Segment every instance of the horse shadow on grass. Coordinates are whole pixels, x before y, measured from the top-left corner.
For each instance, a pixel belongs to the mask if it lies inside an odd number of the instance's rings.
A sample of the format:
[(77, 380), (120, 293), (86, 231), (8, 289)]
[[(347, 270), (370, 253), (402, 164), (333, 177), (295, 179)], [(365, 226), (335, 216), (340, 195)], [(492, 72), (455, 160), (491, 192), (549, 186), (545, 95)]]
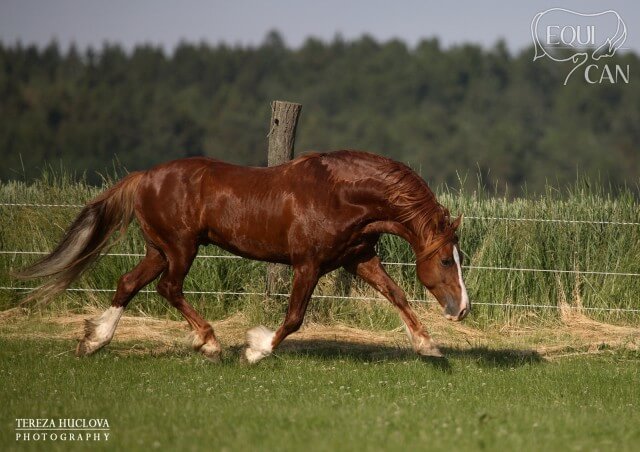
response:
[[(372, 363), (421, 361), (434, 368), (446, 372), (452, 372), (452, 362), (472, 363), (479, 367), (490, 368), (512, 368), (529, 365), (539, 365), (546, 361), (536, 350), (511, 348), (493, 349), (483, 346), (469, 347), (439, 347), (445, 358), (421, 357), (408, 347), (376, 344), (335, 339), (292, 339), (285, 342), (274, 352), (275, 356), (266, 360), (273, 360), (279, 358), (293, 359), (303, 357), (325, 360), (345, 360)], [(116, 354), (167, 357), (192, 358), (196, 356), (189, 348), (180, 346), (159, 347), (150, 345), (137, 344), (133, 347), (127, 346), (122, 348), (112, 347), (110, 351)], [(243, 359), (244, 345), (233, 345), (224, 348), (222, 361), (231, 364)]]
[(451, 370), (453, 361), (462, 361), (474, 363), (478, 366), (490, 368), (511, 368), (529, 365), (543, 364), (545, 360), (537, 351), (529, 349), (493, 349), (481, 346), (464, 348), (454, 347), (440, 347), (445, 358), (425, 357), (419, 356), (408, 347), (404, 347), (336, 340), (318, 339), (295, 339), (283, 343), (275, 352), (277, 356), (292, 358), (296, 356), (306, 356), (326, 360), (343, 359), (364, 362), (383, 362), (420, 360), (440, 370), (447, 372)]

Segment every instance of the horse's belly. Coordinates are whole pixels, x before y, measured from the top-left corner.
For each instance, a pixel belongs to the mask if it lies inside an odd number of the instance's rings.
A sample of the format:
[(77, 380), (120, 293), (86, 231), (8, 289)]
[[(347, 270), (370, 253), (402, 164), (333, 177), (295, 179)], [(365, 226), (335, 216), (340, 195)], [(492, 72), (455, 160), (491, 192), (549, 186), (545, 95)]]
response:
[(286, 239), (286, 234), (280, 234), (265, 230), (261, 228), (251, 231), (242, 225), (235, 228), (210, 228), (207, 235), (208, 242), (226, 250), (234, 254), (253, 259), (273, 262), (286, 263), (290, 263), (290, 254)]

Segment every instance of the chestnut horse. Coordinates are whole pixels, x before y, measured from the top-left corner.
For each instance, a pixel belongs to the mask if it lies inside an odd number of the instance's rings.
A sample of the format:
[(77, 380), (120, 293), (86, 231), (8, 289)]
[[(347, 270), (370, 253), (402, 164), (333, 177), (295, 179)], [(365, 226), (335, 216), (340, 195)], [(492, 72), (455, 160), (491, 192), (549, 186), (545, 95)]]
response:
[(448, 320), (461, 320), (470, 312), (470, 304), (462, 278), (461, 267), (462, 256), (458, 249), (456, 231), (460, 223), (460, 217), (453, 221), (424, 181), (407, 166), (377, 155), (356, 151), (308, 154), (276, 167), (242, 167), (207, 158), (188, 158), (162, 164), (147, 171), (131, 173), (85, 206), (53, 252), (17, 275), (23, 278), (47, 278), (46, 282), (29, 298), (44, 297), (48, 299), (67, 288), (101, 253), (116, 229), (123, 233), (135, 216), (139, 223), (146, 243), (146, 256), (129, 272), (121, 276), (110, 308), (98, 318), (86, 322), (85, 335), (77, 349), (78, 356), (91, 354), (110, 342), (124, 309), (137, 292), (160, 276), (156, 290), (181, 312), (194, 331), (193, 347), (211, 359), (219, 359), (221, 348), (211, 326), (188, 303), (183, 293), (183, 283), (200, 245), (214, 244), (230, 252), (251, 259), (287, 264), (293, 266), (293, 281), (286, 318), (275, 333), (262, 326), (249, 330), (244, 355), (249, 362), (256, 362), (268, 355), (290, 334), (298, 330), (317, 282), (322, 275), (341, 267), (360, 277), (388, 299), (397, 309), (406, 326), (414, 350), (421, 355), (443, 356), (409, 305), (402, 289), (389, 277), (376, 254), (375, 247), (382, 233), (396, 234), (406, 240), (415, 252), (417, 275), (426, 288), (437, 298)]

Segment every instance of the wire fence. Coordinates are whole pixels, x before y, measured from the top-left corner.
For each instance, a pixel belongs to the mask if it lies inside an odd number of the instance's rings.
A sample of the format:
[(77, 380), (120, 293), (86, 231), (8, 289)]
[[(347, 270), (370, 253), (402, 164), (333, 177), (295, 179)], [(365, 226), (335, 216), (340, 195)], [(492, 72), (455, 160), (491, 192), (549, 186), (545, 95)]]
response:
[[(632, 272), (613, 272), (605, 271), (507, 267), (497, 266), (462, 265), (467, 269), (493, 271), (524, 272), (593, 275), (624, 277), (640, 277), (640, 273)], [(627, 226), (640, 226), (640, 222), (622, 221), (563, 219), (527, 218), (468, 215), (466, 219), (481, 221), (530, 222), (565, 224), (583, 224)], [(568, 308), (589, 311), (597, 311), (627, 313), (640, 313), (640, 308), (583, 307), (533, 304), (524, 304), (489, 302), (474, 302), (475, 305), (493, 306), (511, 308), (554, 309)], [(0, 207), (51, 208), (81, 208), (85, 205), (75, 204), (43, 203), (0, 203)], [(203, 291), (186, 290), (184, 294), (230, 296), (264, 296), (266, 292)], [(387, 301), (380, 297), (327, 295), (312, 295), (316, 299), (330, 299), (376, 301)], [(45, 255), (50, 252), (44, 251), (0, 250), (0, 255)], [(69, 288), (68, 291), (79, 292), (113, 293), (116, 289), (88, 288)], [(195, 259), (244, 259), (234, 255), (205, 255), (198, 255)], [(144, 257), (144, 253), (114, 253), (103, 254), (109, 257)], [(32, 287), (0, 286), (0, 290), (20, 291), (33, 290), (38, 288)], [(415, 266), (415, 263), (403, 262), (383, 262), (384, 265), (397, 266)], [(434, 300), (420, 299), (410, 299), (409, 302), (426, 303), (434, 303)], [(269, 296), (280, 297), (288, 297), (289, 293), (270, 293)], [(140, 293), (157, 293), (152, 290), (141, 290)]]

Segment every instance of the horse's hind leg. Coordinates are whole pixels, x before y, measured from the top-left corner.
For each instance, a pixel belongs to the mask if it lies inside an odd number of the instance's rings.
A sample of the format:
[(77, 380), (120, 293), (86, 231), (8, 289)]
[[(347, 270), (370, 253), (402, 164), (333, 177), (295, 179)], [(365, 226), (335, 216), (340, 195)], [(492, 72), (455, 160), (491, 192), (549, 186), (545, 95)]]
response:
[(145, 286), (155, 279), (166, 267), (166, 260), (158, 250), (147, 244), (147, 253), (144, 259), (131, 271), (121, 276), (110, 308), (105, 311), (99, 318), (85, 321), (85, 336), (78, 344), (76, 352), (77, 356), (91, 355), (111, 341), (119, 320), (125, 307), (134, 296)]
[(215, 336), (212, 326), (200, 316), (186, 300), (183, 293), (183, 283), (197, 252), (197, 247), (194, 245), (187, 248), (183, 246), (181, 249), (165, 250), (168, 261), (168, 267), (158, 282), (157, 289), (160, 295), (167, 299), (174, 307), (180, 311), (192, 328), (194, 333), (193, 347), (195, 351), (200, 351), (204, 356), (213, 361), (219, 361), (221, 353), (221, 347)]

